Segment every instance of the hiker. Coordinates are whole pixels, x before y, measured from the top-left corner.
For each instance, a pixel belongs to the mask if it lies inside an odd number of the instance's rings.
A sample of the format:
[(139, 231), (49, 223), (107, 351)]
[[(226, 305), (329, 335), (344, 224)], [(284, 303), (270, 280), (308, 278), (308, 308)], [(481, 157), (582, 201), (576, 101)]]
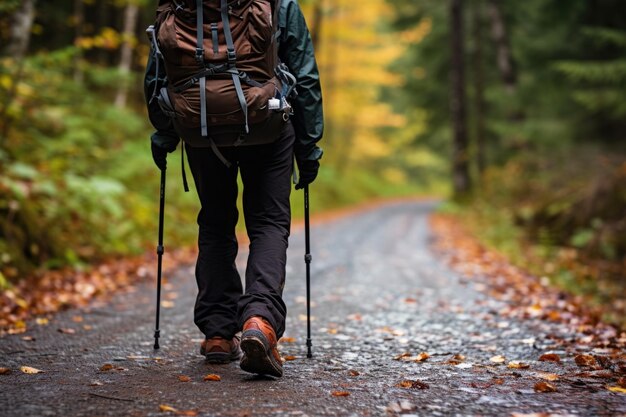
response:
[[(166, 170), (167, 154), (175, 150), (181, 136), (201, 205), (197, 221), (199, 226), (198, 255), (195, 273), (198, 291), (194, 312), (194, 322), (205, 336), (199, 352), (211, 363), (226, 363), (241, 359), (240, 366), (244, 371), (278, 377), (284, 373), (276, 344), (285, 331), (286, 307), (282, 297), (285, 280), (286, 255), (291, 217), (289, 200), (295, 159), (299, 174), (295, 189), (302, 189), (316, 179), (322, 151), (316, 144), (323, 135), (323, 122), (321, 88), (311, 38), (303, 14), (296, 0), (272, 0), (204, 1), (201, 16), (196, 11), (199, 0), (175, 1), (160, 0), (158, 8), (153, 50), (147, 66), (144, 86), (150, 120), (157, 131), (150, 136), (153, 159), (160, 170)], [(173, 81), (174, 76), (189, 69), (178, 62), (193, 62), (190, 55), (168, 59), (168, 31), (168, 18), (181, 26), (186, 22), (193, 31), (193, 37), (174, 39), (173, 43), (189, 41), (188, 49), (196, 54), (201, 70), (195, 77), (186, 76)], [(235, 229), (238, 219), (236, 203), (238, 192), (237, 177), (240, 170), (243, 187), (243, 214), (250, 243), (245, 278), (245, 293), (235, 263), (238, 246)], [(246, 56), (235, 51), (243, 33), (267, 34), (267, 28), (248, 27), (245, 31), (237, 28), (242, 22), (248, 25), (271, 24), (270, 45), (265, 55), (246, 61)], [(228, 104), (214, 104), (222, 99), (216, 91), (233, 90), (222, 101), (236, 106), (237, 122), (229, 125), (213, 113)], [(254, 67), (266, 58), (270, 61), (273, 46), (282, 65), (272, 69), (269, 80), (250, 80), (254, 74), (268, 72)], [(274, 124), (275, 118), (280, 128), (272, 133), (258, 127)], [(193, 96), (201, 103), (188, 115), (186, 105), (193, 106)], [(271, 4), (271, 15), (256, 13)], [(253, 123), (265, 112), (271, 115), (264, 121)], [(194, 127), (184, 126), (185, 120), (194, 120)], [(237, 125), (237, 131), (232, 134), (232, 125)], [(190, 94), (183, 99), (178, 94)], [(245, 75), (240, 69), (247, 66)]]

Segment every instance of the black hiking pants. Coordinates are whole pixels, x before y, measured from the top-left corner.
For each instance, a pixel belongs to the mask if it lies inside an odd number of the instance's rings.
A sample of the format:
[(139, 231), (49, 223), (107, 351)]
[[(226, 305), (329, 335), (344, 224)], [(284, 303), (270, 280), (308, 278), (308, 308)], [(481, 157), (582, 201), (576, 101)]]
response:
[[(267, 319), (280, 337), (285, 329), (286, 306), (281, 297), (285, 282), (286, 255), (291, 219), (290, 206), (291, 178), (293, 167), (293, 148), (295, 133), (291, 123), (287, 123), (278, 140), (270, 144), (221, 148), (222, 154), (233, 164), (230, 168), (223, 164), (210, 148), (200, 148), (186, 147), (188, 159), (201, 204), (201, 209), (198, 216), (199, 234), (198, 242), (199, 250), (195, 273), (199, 292), (196, 301), (194, 312), (194, 322), (207, 338), (218, 336), (229, 338), (242, 329), (244, 323), (249, 317), (257, 315)], [(237, 177), (240, 170), (243, 186), (243, 209), (246, 228), (250, 243), (245, 278), (245, 293), (235, 263), (238, 247), (235, 231), (239, 213), (236, 204), (238, 189)]]

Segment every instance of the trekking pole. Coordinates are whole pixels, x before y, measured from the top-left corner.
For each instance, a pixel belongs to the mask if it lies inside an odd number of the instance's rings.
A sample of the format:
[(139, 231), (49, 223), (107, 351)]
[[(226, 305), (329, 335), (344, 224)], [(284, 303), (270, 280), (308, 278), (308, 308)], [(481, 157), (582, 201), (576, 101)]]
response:
[(307, 319), (307, 339), (306, 343), (307, 347), (307, 358), (312, 358), (311, 324), (310, 301), (310, 266), (312, 258), (310, 251), (310, 229), (309, 206), (309, 187), (307, 184), (304, 188), (304, 203), (305, 225), (305, 256), (304, 256), (306, 267), (306, 297)]
[(160, 191), (159, 225), (157, 253), (158, 257), (157, 266), (157, 289), (156, 312), (156, 323), (154, 335), (154, 350), (159, 349), (159, 343), (160, 331), (159, 327), (160, 313), (161, 284), (162, 278), (162, 259), (164, 251), (163, 241), (164, 227), (164, 216), (165, 196), (166, 174), (166, 169), (161, 170)]

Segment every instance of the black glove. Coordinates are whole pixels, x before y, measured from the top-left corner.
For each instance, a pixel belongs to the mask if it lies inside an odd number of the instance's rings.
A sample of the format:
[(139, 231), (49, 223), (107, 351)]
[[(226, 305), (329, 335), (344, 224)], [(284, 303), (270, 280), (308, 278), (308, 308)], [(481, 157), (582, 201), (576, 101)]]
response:
[(294, 188), (297, 190), (301, 189), (310, 184), (314, 181), (317, 176), (320, 165), (319, 160), (301, 160), (297, 162), (299, 174), (299, 181)]
[(167, 165), (167, 156), (168, 152), (172, 152), (153, 143), (151, 143), (152, 156), (155, 163), (158, 168), (162, 171), (166, 169)]

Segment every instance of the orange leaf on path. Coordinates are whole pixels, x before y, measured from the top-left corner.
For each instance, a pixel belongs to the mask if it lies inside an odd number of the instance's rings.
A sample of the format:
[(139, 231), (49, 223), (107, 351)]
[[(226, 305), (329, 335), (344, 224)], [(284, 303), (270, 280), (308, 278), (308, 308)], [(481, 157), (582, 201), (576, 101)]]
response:
[(296, 339), (293, 337), (282, 337), (279, 341), (279, 343), (295, 343)]
[(164, 404), (160, 405), (159, 406), (159, 410), (162, 412), (172, 412), (176, 413), (178, 410), (173, 407), (172, 407), (168, 405), (162, 405)]
[(346, 397), (350, 395), (350, 393), (346, 391), (333, 391), (331, 394), (336, 397)]
[(594, 367), (598, 364), (596, 360), (593, 356), (584, 354), (580, 354), (575, 357), (575, 363), (580, 367)]
[(179, 381), (184, 382), (190, 382), (191, 380), (192, 379), (188, 376), (183, 375), (179, 375), (178, 377)]
[(399, 383), (395, 386), (402, 388), (421, 389), (428, 389), (429, 385), (420, 381), (416, 380), (404, 380)]
[(549, 383), (542, 381), (541, 382), (537, 382), (534, 386), (534, 390), (537, 392), (541, 392), (545, 393), (552, 392), (556, 392), (557, 388), (553, 385)]
[(428, 359), (431, 356), (426, 352), (422, 352), (419, 354), (414, 358), (413, 359), (414, 362), (422, 362)]
[(76, 332), (76, 330), (71, 328), (58, 328), (57, 331), (64, 334), (75, 334)]
[(282, 358), (286, 361), (292, 361), (297, 359), (297, 357), (293, 355), (289, 355)]
[(21, 372), (28, 374), (35, 374), (41, 373), (45, 372), (39, 369), (27, 366), (23, 366), (21, 367), (20, 368)]
[(100, 371), (104, 372), (112, 370), (114, 368), (112, 364), (106, 363), (100, 367)]
[(411, 355), (409, 352), (405, 352), (398, 355), (393, 358), (395, 360), (402, 360), (403, 358), (407, 358), (411, 356)]
[(4, 375), (9, 374), (11, 373), (11, 369), (4, 367), (0, 367), (0, 375)]
[(507, 364), (508, 368), (515, 369), (527, 369), (531, 366), (530, 365), (519, 361), (512, 361)]
[(494, 363), (503, 363), (506, 361), (505, 357), (501, 355), (497, 355), (490, 358), (490, 361)]
[(348, 373), (349, 375), (355, 377), (353, 376), (358, 376), (361, 374), (358, 371), (354, 370), (349, 370)]
[(626, 394), (626, 388), (625, 388), (618, 386), (607, 386), (607, 388), (609, 391), (619, 393)]
[(560, 363), (561, 361), (561, 359), (559, 355), (558, 354), (550, 353), (545, 353), (547, 354), (543, 354), (539, 357), (539, 361), (553, 362)]
[(221, 377), (219, 375), (215, 374), (208, 374), (202, 379), (205, 381), (221, 381)]
[(555, 381), (559, 379), (559, 377), (557, 374), (551, 373), (540, 372), (536, 374), (536, 376), (542, 379), (550, 381)]

